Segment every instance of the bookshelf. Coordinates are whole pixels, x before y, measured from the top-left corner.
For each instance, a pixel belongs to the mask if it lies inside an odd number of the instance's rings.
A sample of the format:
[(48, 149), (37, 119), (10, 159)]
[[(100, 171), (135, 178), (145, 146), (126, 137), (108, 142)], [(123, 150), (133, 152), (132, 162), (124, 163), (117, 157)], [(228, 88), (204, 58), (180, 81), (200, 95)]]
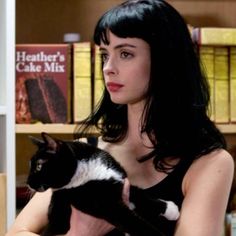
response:
[[(63, 34), (69, 32), (73, 32), (80, 33), (82, 41), (91, 41), (94, 27), (100, 15), (108, 9), (124, 1), (125, 0), (88, 0), (84, 1), (70, 0), (62, 0), (56, 2), (52, 0), (45, 1), (29, 0), (18, 0), (16, 3), (16, 43), (49, 43), (62, 42)], [(206, 26), (229, 27), (236, 27), (236, 0), (170, 0), (166, 0), (172, 5), (183, 15), (187, 22), (196, 27)], [(69, 134), (73, 129), (73, 125), (68, 125), (63, 127), (56, 125), (55, 127), (51, 126), (45, 126), (45, 129), (49, 128), (50, 132), (59, 133), (64, 130), (64, 132)], [(222, 131), (228, 133), (235, 133), (235, 125), (219, 125)], [(17, 134), (21, 133), (21, 130), (29, 130), (26, 127), (16, 126)], [(34, 126), (29, 125), (29, 129), (34, 133)], [(91, 14), (87, 14), (86, 8)], [(28, 14), (24, 14), (25, 10), (27, 10)], [(39, 126), (35, 126), (36, 131)], [(51, 33), (53, 28), (53, 34)]]
[[(15, 215), (15, 181), (16, 173), (22, 172), (19, 163), (23, 163), (28, 161), (24, 158), (26, 150), (22, 149), (22, 145), (27, 145), (25, 137), (29, 134), (38, 134), (43, 131), (59, 135), (71, 136), (74, 131), (75, 125), (71, 124), (65, 125), (52, 124), (44, 125), (40, 124), (32, 125), (15, 125), (14, 83), (15, 79), (14, 64), (14, 47), (15, 43), (62, 43), (64, 33), (73, 32), (80, 33), (82, 41), (91, 41), (94, 26), (99, 16), (107, 9), (123, 1), (119, 0), (62, 0), (58, 1), (50, 0), (45, 1), (29, 0), (0, 0), (0, 96), (0, 176), (7, 176), (6, 184), (4, 184), (4, 177), (0, 180), (4, 190), (3, 196), (7, 198), (7, 204), (5, 214), (0, 208), (0, 230), (0, 236), (7, 227), (13, 222)], [(236, 0), (230, 0), (226, 1), (222, 0), (168, 0), (185, 18), (187, 22), (195, 26), (236, 27)], [(220, 124), (218, 126), (225, 135), (230, 145), (235, 145), (236, 131), (236, 124)]]

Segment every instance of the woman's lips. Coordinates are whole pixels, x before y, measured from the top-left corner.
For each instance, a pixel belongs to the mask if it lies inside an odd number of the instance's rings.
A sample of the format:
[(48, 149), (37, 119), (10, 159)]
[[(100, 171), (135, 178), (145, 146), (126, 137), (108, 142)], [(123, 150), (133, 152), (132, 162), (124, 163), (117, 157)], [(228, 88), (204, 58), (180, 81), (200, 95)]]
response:
[(124, 86), (124, 85), (112, 82), (108, 82), (107, 85), (108, 90), (111, 92), (116, 92), (121, 88)]

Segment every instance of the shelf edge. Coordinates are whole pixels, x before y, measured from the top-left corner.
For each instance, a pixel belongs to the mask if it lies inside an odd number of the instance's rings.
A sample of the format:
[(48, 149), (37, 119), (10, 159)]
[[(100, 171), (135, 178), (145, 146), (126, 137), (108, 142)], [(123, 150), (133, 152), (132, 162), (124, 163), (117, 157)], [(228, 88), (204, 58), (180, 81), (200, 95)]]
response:
[(217, 124), (217, 126), (222, 133), (225, 134), (236, 134), (236, 124)]
[[(46, 132), (54, 134), (72, 134), (75, 132), (76, 124), (16, 124), (16, 134), (24, 134), (31, 133), (38, 134), (42, 132)], [(219, 128), (222, 133), (227, 134), (236, 134), (236, 124), (217, 124), (218, 129)], [(1, 107), (0, 105), (0, 114), (1, 114), (6, 111), (5, 110), (4, 107)], [(94, 131), (95, 135), (97, 133), (95, 129)]]
[[(50, 134), (74, 134), (76, 130), (77, 124), (16, 124), (15, 126), (16, 134), (39, 134), (42, 132), (46, 132)], [(88, 131), (88, 135), (93, 135), (98, 136), (98, 130), (95, 129), (97, 128), (93, 128), (89, 133)]]
[(45, 132), (53, 134), (73, 134), (75, 130), (76, 125), (74, 124), (16, 124), (16, 133), (19, 134), (25, 134), (29, 133), (30, 134), (35, 133), (33, 134), (38, 134), (42, 132)]

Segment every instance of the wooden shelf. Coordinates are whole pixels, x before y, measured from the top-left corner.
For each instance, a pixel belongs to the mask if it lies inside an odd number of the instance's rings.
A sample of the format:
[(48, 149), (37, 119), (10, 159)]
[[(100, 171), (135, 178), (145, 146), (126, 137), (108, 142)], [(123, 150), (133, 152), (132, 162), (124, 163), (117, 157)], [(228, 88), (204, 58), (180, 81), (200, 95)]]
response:
[[(46, 132), (52, 134), (73, 134), (75, 131), (77, 125), (75, 124), (43, 124), (39, 123), (41, 124), (16, 124), (15, 130), (16, 128), (16, 134), (39, 134), (42, 132)], [(88, 134), (92, 134), (97, 135), (98, 133), (96, 129), (95, 128)]]
[[(16, 133), (19, 134), (25, 134), (29, 133), (30, 134), (34, 133), (37, 134), (43, 132), (45, 132), (53, 134), (73, 134), (75, 130), (76, 126), (75, 124), (16, 124)], [(226, 134), (236, 134), (236, 124), (218, 124), (217, 126), (221, 131), (222, 132)], [(94, 130), (94, 133), (96, 133), (96, 130)]]
[(217, 124), (217, 126), (220, 130), (222, 133), (227, 134), (236, 134), (236, 124)]
[(53, 134), (73, 134), (75, 130), (76, 125), (72, 124), (16, 124), (16, 133), (19, 134), (27, 134), (27, 133), (31, 134), (35, 133), (36, 134), (38, 133), (45, 132)]

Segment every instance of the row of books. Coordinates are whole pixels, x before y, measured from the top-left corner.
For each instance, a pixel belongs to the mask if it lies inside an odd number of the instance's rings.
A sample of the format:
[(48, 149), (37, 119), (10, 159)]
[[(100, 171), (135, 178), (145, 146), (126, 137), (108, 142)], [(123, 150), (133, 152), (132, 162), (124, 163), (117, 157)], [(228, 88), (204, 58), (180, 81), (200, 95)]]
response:
[(98, 101), (102, 95), (103, 87), (101, 68), (101, 61), (97, 47), (92, 47), (90, 42), (79, 42), (72, 45), (68, 44), (16, 44), (16, 123), (34, 123), (38, 122), (47, 123), (78, 123), (89, 115), (93, 107)]
[[(37, 122), (48, 123), (76, 123), (82, 120), (89, 115), (94, 106), (100, 98), (103, 90), (103, 83), (101, 69), (101, 60), (97, 47), (92, 47), (90, 42), (82, 42), (71, 44), (21, 44), (16, 45), (16, 123), (33, 123)], [(215, 122), (221, 123), (236, 122), (236, 109), (235, 111), (236, 100), (236, 28), (211, 28), (203, 27), (191, 29), (193, 39), (199, 46), (199, 53), (209, 81), (211, 92), (211, 108), (212, 112), (211, 117)]]
[(209, 82), (211, 99), (210, 105), (211, 117), (212, 120), (218, 123), (225, 123), (236, 122), (236, 47), (232, 46), (209, 46), (201, 45), (199, 48), (199, 53), (202, 64), (207, 77)]
[(236, 122), (236, 28), (228, 28), (206, 27), (202, 27), (198, 28), (192, 28), (191, 31), (193, 41), (197, 43), (199, 49), (199, 53), (203, 68), (205, 72), (209, 82), (211, 99), (210, 108), (211, 114), (211, 119), (217, 123), (227, 123)]

